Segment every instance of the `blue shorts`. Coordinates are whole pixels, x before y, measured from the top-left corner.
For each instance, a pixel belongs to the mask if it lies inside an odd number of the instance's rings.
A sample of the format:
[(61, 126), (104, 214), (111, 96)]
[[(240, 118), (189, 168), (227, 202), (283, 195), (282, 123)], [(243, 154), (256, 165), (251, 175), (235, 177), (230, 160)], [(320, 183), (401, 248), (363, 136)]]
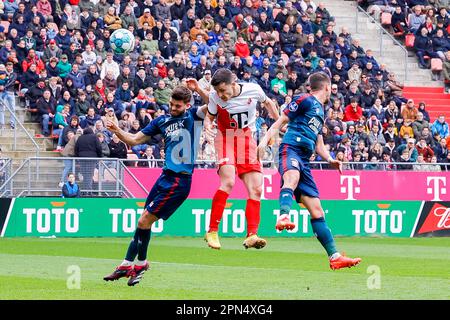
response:
[[(282, 143), (279, 150), (279, 172), (282, 178), (286, 171), (291, 170), (298, 170), (300, 173), (300, 179), (296, 189), (293, 191), (297, 202), (300, 202), (300, 197), (302, 194), (306, 196), (318, 198), (319, 196), (319, 192), (313, 178), (309, 164), (309, 160), (312, 154), (310, 150), (303, 148), (294, 147), (290, 145)], [(280, 184), (283, 185), (283, 178)]]
[(181, 174), (165, 169), (161, 175), (155, 183), (148, 196), (145, 205), (145, 207), (149, 213), (153, 214), (161, 219), (166, 220), (178, 209), (187, 198), (190, 192), (192, 177), (190, 174)]

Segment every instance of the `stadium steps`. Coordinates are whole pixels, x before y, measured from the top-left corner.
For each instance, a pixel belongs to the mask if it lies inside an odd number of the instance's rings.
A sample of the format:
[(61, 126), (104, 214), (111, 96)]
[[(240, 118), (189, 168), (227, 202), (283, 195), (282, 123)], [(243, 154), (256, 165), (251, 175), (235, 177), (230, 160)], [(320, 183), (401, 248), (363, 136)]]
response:
[(432, 122), (440, 115), (444, 115), (448, 122), (450, 120), (450, 94), (444, 93), (444, 88), (420, 87), (405, 87), (403, 92), (405, 97), (409, 99), (413, 99), (416, 105), (422, 101), (426, 103), (426, 109), (429, 113), (431, 122)]
[[(5, 115), (5, 127), (0, 132), (0, 145), (2, 149), (2, 153), (4, 157), (8, 157), (13, 159), (15, 163), (20, 162), (29, 156), (36, 156), (36, 150), (34, 145), (24, 130), (17, 124), (15, 130), (9, 127), (10, 115), (8, 111)], [(41, 133), (41, 125), (37, 122), (32, 122), (31, 115), (25, 108), (17, 107), (15, 112), (17, 117), (28, 132), (34, 139), (39, 147), (39, 156), (58, 157), (60, 156), (59, 152), (51, 152), (56, 146), (56, 140), (49, 137), (36, 137), (36, 134)], [(14, 136), (16, 136), (16, 149), (14, 149)]]
[[(378, 63), (387, 65), (387, 70), (395, 73), (398, 80), (404, 82), (405, 86), (428, 87), (444, 87), (443, 81), (432, 81), (432, 75), (431, 71), (418, 68), (418, 61), (414, 54), (409, 51), (407, 60), (408, 78), (405, 82), (405, 52), (386, 35), (382, 35), (383, 56), (380, 55), (380, 32), (377, 26), (369, 21), (365, 14), (357, 11), (355, 2), (336, 0), (327, 0), (326, 6), (332, 16), (336, 18), (336, 24), (335, 31), (338, 35), (344, 26), (352, 35), (353, 39), (359, 39), (361, 45), (365, 50), (371, 49)], [(356, 32), (356, 16), (358, 13), (358, 32)]]

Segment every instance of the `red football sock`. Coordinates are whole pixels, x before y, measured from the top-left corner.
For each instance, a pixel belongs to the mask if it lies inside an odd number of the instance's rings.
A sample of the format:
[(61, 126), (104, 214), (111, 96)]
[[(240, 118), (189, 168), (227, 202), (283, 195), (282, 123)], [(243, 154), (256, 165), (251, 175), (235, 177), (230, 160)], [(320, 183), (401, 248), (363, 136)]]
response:
[(260, 201), (255, 200), (251, 199), (248, 199), (247, 202), (246, 209), (245, 213), (247, 221), (247, 237), (253, 234), (257, 234), (260, 221)]
[(213, 198), (212, 204), (211, 215), (210, 219), (209, 232), (216, 231), (218, 231), (218, 227), (221, 220), (226, 203), (227, 199), (229, 195), (228, 193), (219, 189), (220, 190), (217, 190)]

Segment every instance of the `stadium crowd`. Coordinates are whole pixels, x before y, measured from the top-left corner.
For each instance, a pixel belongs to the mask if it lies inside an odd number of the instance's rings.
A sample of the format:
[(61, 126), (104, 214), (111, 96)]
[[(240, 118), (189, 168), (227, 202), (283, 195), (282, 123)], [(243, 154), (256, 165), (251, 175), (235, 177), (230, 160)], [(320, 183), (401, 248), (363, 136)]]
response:
[[(344, 28), (336, 30), (334, 18), (323, 3), (310, 0), (277, 1), (261, 0), (128, 0), (2, 0), (0, 4), (1, 30), (0, 37), (0, 99), (15, 108), (14, 94), (19, 95), (29, 110), (42, 125), (42, 135), (57, 138), (57, 149), (65, 156), (95, 156), (116, 158), (161, 159), (165, 158), (161, 137), (153, 137), (150, 143), (129, 148), (105, 128), (105, 120), (112, 120), (125, 130), (135, 134), (156, 117), (167, 112), (172, 89), (189, 78), (196, 78), (202, 88), (209, 89), (212, 75), (219, 68), (230, 68), (240, 81), (258, 83), (281, 111), (299, 94), (308, 92), (307, 76), (316, 72), (325, 72), (332, 80), (332, 94), (329, 104), (325, 106), (326, 115), (323, 136), (333, 156), (345, 162), (359, 162), (362, 168), (377, 169), (378, 163), (384, 163), (383, 169), (416, 169), (417, 163), (427, 162), (429, 170), (441, 170), (434, 163), (450, 163), (449, 126), (443, 116), (431, 122), (424, 104), (403, 98), (401, 84), (385, 65), (377, 62), (370, 48), (365, 48)], [(404, 9), (405, 2), (424, 12), (424, 26), (418, 24), (416, 29), (410, 28), (411, 20), (403, 28), (412, 31), (424, 29), (434, 37), (444, 37), (445, 43), (431, 46), (438, 57), (445, 60), (444, 76), (448, 77), (450, 55), (448, 43), (449, 14), (444, 8), (429, 13), (430, 1), (367, 1), (370, 10), (378, 6), (378, 13), (386, 9), (385, 3)], [(109, 39), (112, 32), (121, 28), (129, 29), (135, 36), (136, 44), (132, 51), (123, 56), (112, 53)], [(198, 157), (201, 168), (214, 166), (214, 146), (202, 136)], [(258, 141), (272, 123), (265, 110), (260, 108), (256, 122), (255, 137)], [(273, 141), (264, 158), (268, 162), (275, 160), (277, 141)], [(85, 130), (90, 142), (83, 146), (76, 142)], [(139, 165), (157, 167), (163, 162), (141, 161)], [(0, 110), (0, 125), (5, 126), (4, 111)], [(196, 105), (203, 104), (200, 96), (194, 95)], [(398, 166), (386, 165), (393, 161), (406, 163)], [(421, 65), (423, 56), (418, 46), (417, 54)]]
[(449, 36), (450, 30), (448, 6), (449, 4), (448, 0), (357, 0), (358, 4), (364, 8), (378, 20), (384, 25), (390, 27), (394, 35), (400, 38), (404, 38), (406, 47), (413, 49), (418, 59), (419, 68), (426, 69), (431, 69), (435, 75), (434, 80), (445, 80), (447, 88), (450, 84), (450, 45)]

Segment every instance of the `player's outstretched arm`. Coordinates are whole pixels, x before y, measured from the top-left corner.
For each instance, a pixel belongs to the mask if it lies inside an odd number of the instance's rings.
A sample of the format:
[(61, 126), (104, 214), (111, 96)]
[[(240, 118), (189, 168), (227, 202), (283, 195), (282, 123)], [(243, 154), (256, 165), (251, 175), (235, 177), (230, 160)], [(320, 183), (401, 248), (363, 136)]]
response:
[(203, 122), (205, 131), (206, 137), (209, 142), (212, 142), (215, 136), (215, 132), (214, 130), (215, 126), (214, 124), (215, 116), (208, 112), (208, 110), (206, 110), (206, 114)]
[(285, 126), (289, 121), (289, 120), (288, 116), (283, 113), (279, 117), (277, 121), (273, 124), (267, 132), (265, 136), (262, 138), (258, 146), (258, 156), (261, 160), (263, 156), (268, 143), (274, 136), (279, 134), (281, 128)]
[(186, 81), (187, 85), (190, 90), (198, 93), (201, 97), (204, 102), (204, 103), (208, 104), (209, 102), (209, 91), (202, 89), (198, 84), (197, 80), (193, 78), (188, 78), (190, 79), (186, 79)]
[(279, 115), (277, 108), (274, 102), (269, 98), (267, 98), (263, 103), (263, 105), (268, 112), (270, 117), (275, 120), (278, 120), (280, 116)]
[(141, 132), (136, 133), (138, 134), (133, 134), (126, 132), (120, 128), (113, 122), (109, 120), (107, 120), (106, 126), (108, 130), (117, 135), (118, 138), (123, 142), (128, 145), (133, 146), (144, 143), (147, 141), (148, 137)]
[(342, 162), (338, 160), (332, 158), (330, 154), (326, 148), (323, 140), (323, 136), (319, 134), (317, 139), (316, 146), (316, 153), (323, 159), (327, 159), (327, 161), (330, 165), (333, 168), (339, 170), (340, 174), (342, 174), (343, 173)]

